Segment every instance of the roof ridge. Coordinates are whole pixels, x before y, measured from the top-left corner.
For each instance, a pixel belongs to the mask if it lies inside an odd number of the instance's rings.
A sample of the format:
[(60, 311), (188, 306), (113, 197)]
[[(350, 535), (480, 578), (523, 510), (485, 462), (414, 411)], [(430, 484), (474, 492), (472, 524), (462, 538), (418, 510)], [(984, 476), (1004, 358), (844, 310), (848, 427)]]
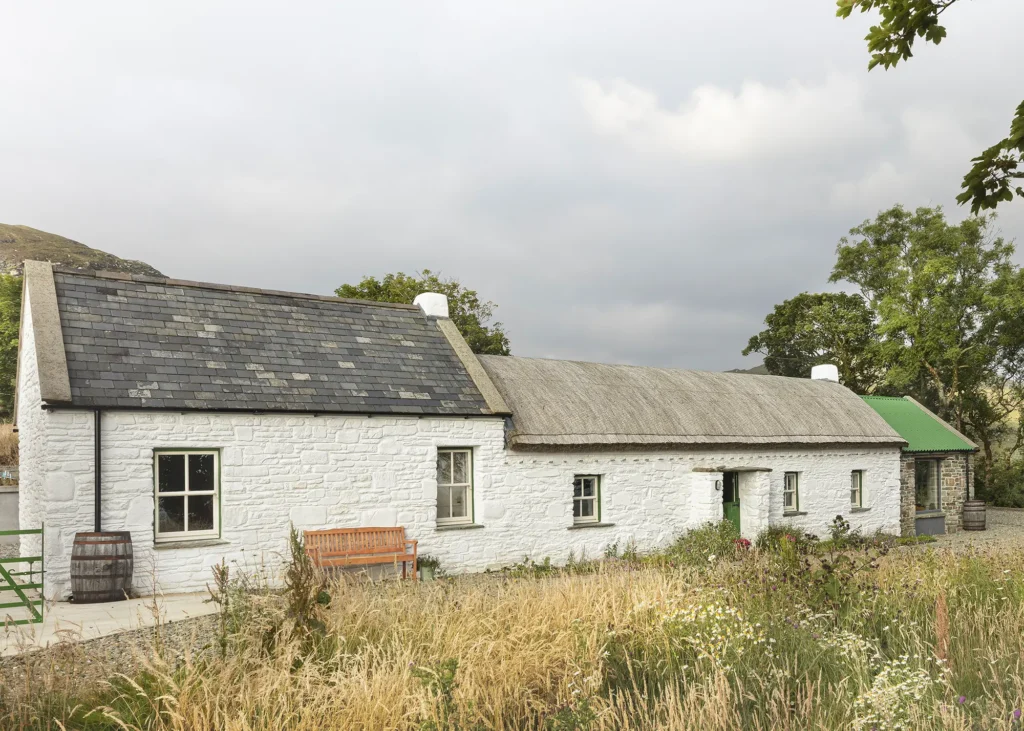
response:
[(416, 311), (420, 311), (419, 306), (413, 304), (393, 303), (287, 291), (177, 279), (167, 277), (163, 278), (121, 272), (100, 270), (85, 270), (55, 264), (51, 267), (55, 273), (74, 275), (106, 280), (129, 281), (144, 284), (156, 284), (166, 286), (190, 288), (248, 294), (293, 298), (335, 303)]
[(795, 376), (783, 376), (772, 374), (741, 373), (728, 371), (720, 371), (705, 369), (618, 363), (608, 363), (582, 360), (573, 358), (556, 358), (508, 355), (482, 354), (477, 357), (500, 359), (512, 359), (522, 361), (538, 361), (550, 363), (570, 363), (588, 366), (599, 366), (613, 368), (624, 368), (663, 371), (668, 372), (702, 373), (732, 377), (747, 377), (762, 378), (769, 376), (773, 378), (804, 382), (836, 384), (832, 381), (826, 381)]

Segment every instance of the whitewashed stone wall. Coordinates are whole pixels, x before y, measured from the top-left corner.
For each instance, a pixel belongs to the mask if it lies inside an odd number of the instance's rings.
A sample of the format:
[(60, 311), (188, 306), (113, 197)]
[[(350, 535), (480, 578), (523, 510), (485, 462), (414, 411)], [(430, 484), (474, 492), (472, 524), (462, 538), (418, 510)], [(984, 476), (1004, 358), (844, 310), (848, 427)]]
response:
[[(43, 519), (44, 505), (44, 492), (43, 483), (47, 451), (46, 434), (44, 426), (45, 415), (41, 408), (41, 400), (36, 357), (34, 332), (31, 327), (31, 315), (29, 298), (25, 296), (23, 305), (20, 348), (19, 353), (17, 409), (16, 419), (19, 429), (19, 515), (18, 520), (20, 529), (34, 529), (40, 527)], [(37, 536), (21, 536), (21, 556), (39, 555), (40, 540)]]
[[(424, 554), (434, 554), (450, 572), (476, 571), (508, 565), (526, 557), (564, 562), (570, 557), (599, 557), (609, 545), (635, 543), (642, 551), (664, 545), (687, 529), (722, 517), (721, 493), (715, 489), (721, 473), (694, 471), (694, 467), (758, 465), (773, 471), (742, 473), (740, 483), (742, 533), (752, 538), (767, 524), (780, 523), (821, 534), (838, 513), (863, 531), (899, 531), (899, 449), (758, 449), (723, 451), (622, 453), (600, 452), (518, 453), (504, 449), (504, 423), (499, 418), (366, 417), (147, 412), (106, 412), (103, 417), (103, 528), (132, 531), (136, 558), (135, 585), (140, 592), (202, 590), (210, 580), (210, 568), (223, 558), (240, 570), (275, 576), (286, 553), (289, 523), (304, 528), (402, 525)], [(23, 334), (19, 422), (22, 444), (21, 524), (29, 528), (45, 520), (48, 596), (67, 598), (73, 534), (93, 527), (93, 415), (88, 411), (42, 410), (36, 377), (33, 337), (29, 326)], [(154, 544), (154, 448), (209, 448), (221, 450), (222, 537), (215, 545), (168, 548)], [(478, 528), (450, 530), (436, 527), (436, 449), (451, 446), (474, 449), (475, 513)], [(572, 481), (575, 474), (601, 474), (603, 526), (572, 529)], [(800, 507), (807, 515), (782, 515), (782, 473), (800, 471)], [(849, 504), (850, 471), (865, 470), (865, 512), (852, 513)]]

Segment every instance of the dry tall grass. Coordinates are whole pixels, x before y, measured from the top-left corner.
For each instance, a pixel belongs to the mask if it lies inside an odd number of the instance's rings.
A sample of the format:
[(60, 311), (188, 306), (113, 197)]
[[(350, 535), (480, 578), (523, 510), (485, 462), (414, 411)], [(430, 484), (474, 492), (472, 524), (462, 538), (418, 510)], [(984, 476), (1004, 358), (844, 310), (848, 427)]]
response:
[(0, 424), (0, 465), (6, 466), (11, 465), (17, 465), (19, 462), (18, 439), (18, 434), (14, 432), (12, 424)]
[[(647, 731), (690, 729), (1021, 728), (1012, 716), (1024, 700), (1024, 544), (968, 555), (914, 548), (866, 558), (845, 570), (842, 557), (814, 563), (814, 571), (772, 555), (740, 552), (740, 558), (691, 568), (614, 561), (576, 573), (518, 577), (486, 576), (419, 584), (339, 582), (330, 585), (331, 602), (312, 626), (293, 633), (281, 596), (234, 594), (224, 620), (230, 628), (224, 656), (170, 668), (154, 660), (149, 674), (99, 689), (94, 696), (58, 697), (53, 692), (6, 697), (8, 719), (29, 728), (49, 728), (55, 718), (71, 728), (286, 730), (290, 729), (639, 729)], [(823, 567), (845, 578), (836, 595)]]

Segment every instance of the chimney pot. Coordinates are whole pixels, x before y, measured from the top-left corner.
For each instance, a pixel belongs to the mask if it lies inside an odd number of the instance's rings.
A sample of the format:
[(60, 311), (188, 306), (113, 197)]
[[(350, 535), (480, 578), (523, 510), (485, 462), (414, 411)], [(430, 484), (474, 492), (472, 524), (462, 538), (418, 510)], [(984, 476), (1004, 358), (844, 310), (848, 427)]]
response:
[(413, 304), (418, 305), (426, 316), (445, 319), (449, 318), (449, 310), (447, 297), (444, 294), (429, 292), (418, 294), (414, 299)]
[(837, 366), (833, 364), (823, 364), (813, 366), (811, 372), (811, 379), (829, 381), (839, 383), (839, 374)]

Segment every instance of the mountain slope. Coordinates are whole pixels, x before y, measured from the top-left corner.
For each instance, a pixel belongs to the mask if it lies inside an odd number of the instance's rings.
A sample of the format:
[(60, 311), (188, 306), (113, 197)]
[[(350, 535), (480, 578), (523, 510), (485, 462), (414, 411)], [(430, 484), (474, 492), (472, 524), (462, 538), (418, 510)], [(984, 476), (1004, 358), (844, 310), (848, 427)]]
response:
[(769, 372), (764, 364), (760, 364), (748, 369), (731, 369), (725, 372), (732, 373), (737, 373), (759, 375), (769, 375)]
[(158, 277), (165, 276), (157, 270), (144, 262), (122, 259), (116, 256), (87, 246), (81, 243), (58, 235), (19, 225), (0, 224), (0, 271), (10, 273), (21, 274), (25, 259), (47, 261), (79, 269), (114, 271)]

